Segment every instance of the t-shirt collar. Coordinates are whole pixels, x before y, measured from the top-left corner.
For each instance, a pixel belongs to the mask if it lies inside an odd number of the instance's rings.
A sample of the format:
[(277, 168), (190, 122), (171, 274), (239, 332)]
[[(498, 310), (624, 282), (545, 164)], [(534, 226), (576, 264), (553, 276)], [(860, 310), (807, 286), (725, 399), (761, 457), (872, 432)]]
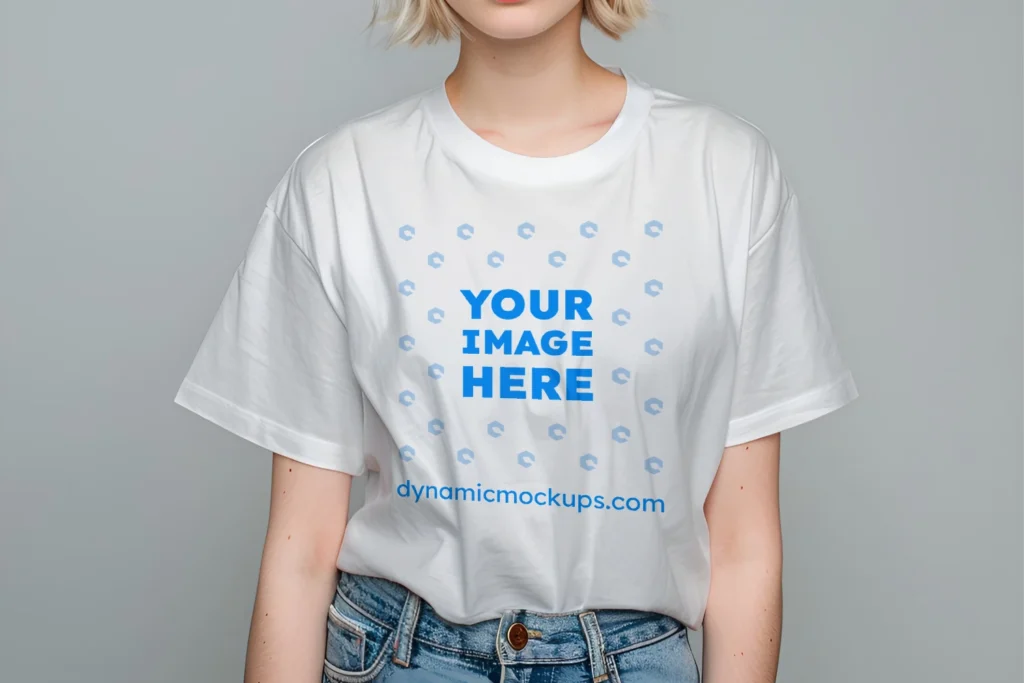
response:
[(453, 109), (443, 84), (427, 92), (423, 100), (423, 106), (441, 144), (458, 162), (484, 174), (518, 184), (547, 185), (584, 180), (599, 176), (615, 165), (632, 150), (640, 131), (646, 122), (653, 99), (653, 93), (647, 85), (635, 79), (621, 69), (609, 68), (626, 79), (627, 89), (624, 103), (614, 122), (601, 138), (583, 149), (564, 155), (552, 157), (535, 157), (518, 154), (499, 147), (479, 136), (462, 121)]

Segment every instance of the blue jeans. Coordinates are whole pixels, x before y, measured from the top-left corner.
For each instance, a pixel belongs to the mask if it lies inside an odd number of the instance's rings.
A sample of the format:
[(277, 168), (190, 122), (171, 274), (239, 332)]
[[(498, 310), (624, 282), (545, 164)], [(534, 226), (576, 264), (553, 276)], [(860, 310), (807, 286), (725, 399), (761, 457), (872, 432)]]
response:
[(329, 612), (323, 683), (361, 683), (373, 681), (396, 683), (564, 683), (699, 683), (699, 675), (684, 626), (670, 617), (637, 611), (603, 610), (547, 615), (518, 610), (507, 610), (502, 617), (469, 625), (458, 625), (441, 619), (426, 602), (400, 585), (385, 580), (343, 573)]

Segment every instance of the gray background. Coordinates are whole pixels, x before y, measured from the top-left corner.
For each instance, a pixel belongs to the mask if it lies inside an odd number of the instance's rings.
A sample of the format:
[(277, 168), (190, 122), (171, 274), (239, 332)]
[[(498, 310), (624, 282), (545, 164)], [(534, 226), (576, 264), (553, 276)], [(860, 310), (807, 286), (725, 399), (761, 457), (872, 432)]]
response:
[[(268, 192), (303, 145), (341, 122), (439, 82), (453, 62), (453, 46), (385, 52), (364, 30), (370, 4), (347, 0), (3, 1), (1, 5), (0, 186), (0, 681), (86, 681), (91, 683), (239, 680), (268, 504), (269, 456), (172, 405), (172, 398), (250, 237)], [(776, 0), (662, 1), (656, 18), (619, 45), (591, 34), (587, 40), (598, 60), (619, 65), (660, 87), (716, 103), (757, 123), (774, 142), (801, 194), (822, 286), (862, 396), (851, 408), (785, 435), (782, 483), (786, 563), (786, 609), (780, 681), (797, 683), (889, 681), (1020, 683), (1022, 676), (1022, 9), (1012, 0)]]

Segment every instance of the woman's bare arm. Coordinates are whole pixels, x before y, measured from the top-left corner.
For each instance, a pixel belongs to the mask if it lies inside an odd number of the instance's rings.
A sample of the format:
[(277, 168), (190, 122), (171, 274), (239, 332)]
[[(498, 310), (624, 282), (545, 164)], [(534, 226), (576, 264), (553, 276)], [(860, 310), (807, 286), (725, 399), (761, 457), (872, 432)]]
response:
[(782, 548), (778, 494), (780, 435), (775, 435), (727, 448), (705, 505), (710, 535), (712, 576), (709, 600), (704, 621), (703, 680), (707, 683), (774, 683), (777, 673), (782, 617)]
[(306, 465), (274, 453), (270, 514), (249, 637), (245, 669), (245, 683), (320, 683), (323, 669), (327, 612), (335, 589), (337, 577), (336, 562), (348, 515), (348, 504), (352, 479), (350, 475)]

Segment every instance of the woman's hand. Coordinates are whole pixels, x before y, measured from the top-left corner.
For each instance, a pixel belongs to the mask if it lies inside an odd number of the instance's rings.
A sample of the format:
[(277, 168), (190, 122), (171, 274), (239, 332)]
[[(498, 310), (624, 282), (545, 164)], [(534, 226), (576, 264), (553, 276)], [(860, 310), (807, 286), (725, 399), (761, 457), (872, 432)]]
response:
[(322, 676), (325, 647), (327, 611), (335, 590), (337, 575), (336, 563), (347, 520), (352, 477), (347, 474), (310, 466), (274, 453), (270, 514), (248, 644), (244, 683), (320, 683)]
[(775, 435), (727, 448), (704, 507), (709, 527), (711, 551), (711, 588), (704, 622), (703, 677), (704, 683), (772, 683), (776, 680), (782, 619), (782, 549), (778, 493), (780, 435)]

